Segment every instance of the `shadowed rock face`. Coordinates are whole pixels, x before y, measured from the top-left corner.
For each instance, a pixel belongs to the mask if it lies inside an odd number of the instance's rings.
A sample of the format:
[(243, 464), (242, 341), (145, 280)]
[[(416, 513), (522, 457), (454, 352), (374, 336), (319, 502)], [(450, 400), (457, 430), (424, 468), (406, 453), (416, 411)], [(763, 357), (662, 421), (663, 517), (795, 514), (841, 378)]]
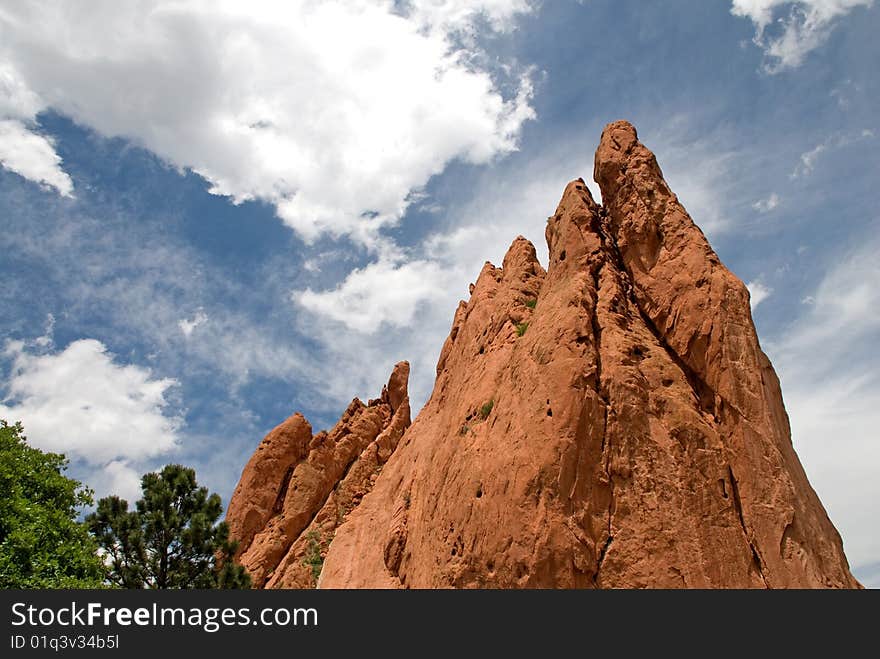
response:
[[(778, 380), (755, 335), (746, 286), (725, 268), (664, 181), (653, 154), (639, 142), (631, 124), (619, 121), (606, 127), (596, 154), (595, 173), (605, 206), (597, 206), (581, 179), (569, 184), (545, 231), (551, 259), (545, 273), (527, 239), (516, 238), (500, 268), (485, 264), (467, 302), (461, 302), (438, 362), (434, 392), (368, 492), (340, 526), (320, 521), (350, 456), (367, 451), (353, 447), (341, 458), (325, 459), (320, 447), (343, 442), (336, 429), (326, 439), (311, 438), (301, 417), (293, 417), (266, 438), (285, 437), (285, 450), (271, 443), (247, 467), (230, 513), (235, 536), (245, 539), (243, 560), (261, 585), (298, 586), (308, 582), (298, 565), (309, 528), (336, 529), (321, 574), (321, 587), (698, 587), (859, 587), (850, 573), (839, 536), (814, 493), (793, 450)], [(394, 405), (349, 409), (340, 424), (350, 426), (358, 414), (365, 439), (386, 423)], [(292, 480), (309, 494), (296, 495), (283, 482), (292, 464)]]
[(273, 430), (264, 438), (245, 468), (228, 507), (227, 516), (231, 537), (239, 541), (237, 557), (251, 575), (255, 588), (314, 588), (316, 579), (311, 565), (320, 563), (337, 528), (371, 489), (383, 465), (393, 452), (410, 422), (410, 408), (407, 390), (409, 363), (398, 363), (380, 397), (365, 404), (355, 398), (332, 430), (312, 435), (311, 427), (301, 414), (295, 414)]

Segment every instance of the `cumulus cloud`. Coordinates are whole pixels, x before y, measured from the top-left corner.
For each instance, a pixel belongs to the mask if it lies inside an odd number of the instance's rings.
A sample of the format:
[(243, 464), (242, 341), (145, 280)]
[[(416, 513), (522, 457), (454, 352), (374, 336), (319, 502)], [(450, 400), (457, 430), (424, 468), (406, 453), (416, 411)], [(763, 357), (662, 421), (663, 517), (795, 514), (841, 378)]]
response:
[(62, 159), (57, 155), (52, 139), (38, 132), (36, 116), (45, 107), (42, 99), (27, 86), (13, 67), (0, 56), (0, 166), (40, 185), (47, 189), (53, 189), (63, 196), (72, 197), (73, 182), (61, 167)]
[(417, 191), (454, 159), (483, 164), (516, 148), (521, 124), (534, 116), (528, 72), (484, 63), (474, 45), (477, 29), (508, 30), (518, 15), (531, 9), (524, 0), (510, 3), (493, 0), (346, 0), (282, 2), (175, 2), (160, 0), (126, 4), (107, 0), (82, 11), (78, 5), (49, 2), (6, 3), (0, 15), (0, 65), (16, 73), (16, 105), (54, 109), (108, 136), (124, 136), (146, 147), (177, 167), (194, 170), (210, 182), (212, 192), (239, 202), (255, 198), (274, 204), (280, 217), (309, 241), (324, 233), (350, 236), (375, 248), (378, 229), (398, 221)]
[(44, 106), (43, 100), (27, 86), (13, 67), (0, 56), (0, 166), (48, 189), (52, 188), (65, 197), (73, 196), (73, 182), (61, 166), (61, 158), (55, 151), (55, 145), (50, 138), (38, 132), (36, 116)]
[(89, 478), (88, 485), (99, 493), (112, 493), (130, 502), (140, 499), (142, 495), (141, 484), (142, 472), (132, 467), (126, 460), (115, 460), (103, 466), (101, 470), (95, 470)]
[[(100, 496), (116, 494), (131, 501), (140, 497), (140, 477), (156, 459), (162, 459), (178, 450), (181, 438), (182, 417), (172, 411), (168, 394), (178, 383), (173, 379), (153, 377), (149, 370), (139, 366), (122, 364), (96, 339), (83, 339), (72, 342), (63, 350), (55, 351), (51, 335), (47, 334), (28, 344), (22, 341), (7, 341), (2, 354), (11, 364), (0, 404), (0, 417), (12, 421), (22, 421), (29, 443), (43, 450), (62, 453), (71, 459), (73, 476), (82, 480)], [(55, 322), (50, 316), (49, 331)]]
[(753, 311), (765, 300), (772, 294), (773, 290), (765, 285), (759, 280), (755, 280), (747, 283), (746, 286), (750, 294), (750, 303), (752, 311)]
[(735, 15), (751, 19), (755, 26), (754, 42), (765, 52), (764, 70), (772, 74), (800, 66), (808, 54), (823, 44), (838, 20), (857, 7), (867, 7), (873, 5), (873, 0), (733, 0), (731, 12)]
[(294, 294), (294, 299), (305, 308), (344, 324), (348, 327), (366, 333), (374, 333), (385, 323), (395, 327), (404, 327), (412, 324), (421, 303), (445, 297), (448, 274), (438, 263), (421, 260), (399, 263), (382, 260), (353, 271), (333, 290), (316, 292), (309, 289)]
[(136, 365), (120, 365), (102, 343), (92, 338), (73, 341), (62, 351), (33, 351), (22, 341), (8, 341), (3, 354), (12, 364), (3, 401), (0, 405), (0, 415), (10, 420), (22, 420), (32, 443), (42, 449), (64, 453), (70, 457), (84, 460), (94, 465), (102, 465), (115, 460), (136, 460), (153, 457), (176, 449), (181, 418), (168, 412), (167, 392), (178, 383), (171, 379), (154, 379), (149, 370)]
[(53, 188), (63, 196), (72, 196), (73, 184), (70, 178), (61, 167), (61, 159), (55, 151), (53, 143), (50, 138), (39, 134), (30, 129), (21, 121), (9, 119), (0, 120), (0, 164), (4, 168), (16, 173), (47, 188)]

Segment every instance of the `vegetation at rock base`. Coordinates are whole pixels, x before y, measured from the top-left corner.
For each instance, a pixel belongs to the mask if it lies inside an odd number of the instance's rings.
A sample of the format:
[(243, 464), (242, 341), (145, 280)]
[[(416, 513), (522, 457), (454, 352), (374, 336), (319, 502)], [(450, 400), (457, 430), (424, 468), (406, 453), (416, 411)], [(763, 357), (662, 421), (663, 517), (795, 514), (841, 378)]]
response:
[(322, 545), (320, 535), (317, 530), (312, 530), (306, 535), (307, 543), (307, 547), (305, 555), (302, 562), (303, 565), (310, 568), (313, 585), (317, 586), (317, 580), (319, 579), (323, 566), (324, 559), (322, 555)]

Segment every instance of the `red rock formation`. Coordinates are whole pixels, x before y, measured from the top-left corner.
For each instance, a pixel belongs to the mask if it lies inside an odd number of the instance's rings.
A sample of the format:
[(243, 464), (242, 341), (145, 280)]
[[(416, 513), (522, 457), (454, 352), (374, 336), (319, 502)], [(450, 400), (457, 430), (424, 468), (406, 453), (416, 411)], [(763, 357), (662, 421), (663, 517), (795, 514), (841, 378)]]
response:
[(370, 490), (383, 465), (394, 451), (403, 433), (410, 424), (410, 408), (407, 390), (409, 363), (398, 363), (380, 397), (365, 404), (355, 398), (332, 430), (314, 435), (308, 422), (299, 414), (293, 415), (265, 437), (246, 466), (228, 507), (227, 516), (231, 537), (239, 541), (237, 558), (250, 572), (255, 588), (314, 588), (321, 561), (337, 528)]
[[(757, 340), (745, 285), (725, 268), (664, 181), (652, 153), (638, 142), (635, 129), (623, 121), (607, 126), (596, 154), (595, 173), (606, 207), (596, 205), (582, 180), (570, 182), (546, 231), (551, 259), (546, 273), (536, 260), (534, 247), (523, 238), (516, 238), (500, 269), (486, 263), (467, 302), (461, 302), (439, 360), (434, 392), (369, 491), (336, 532), (321, 573), (321, 587), (757, 587), (859, 587), (850, 574), (839, 537), (814, 493), (793, 450), (778, 381)], [(285, 552), (295, 552), (282, 574), (294, 569), (308, 524), (325, 524), (311, 513), (343, 472), (315, 448), (292, 472), (306, 487), (307, 505), (288, 491), (282, 512), (259, 532), (243, 557), (261, 584)], [(237, 513), (241, 538), (261, 526), (275, 494), (253, 496), (252, 513)], [(253, 482), (283, 483), (283, 466), (297, 461), (266, 451), (279, 467), (245, 470)], [(300, 585), (303, 577), (279, 578), (277, 569), (269, 585)], [(298, 438), (290, 454), (302, 454)]]

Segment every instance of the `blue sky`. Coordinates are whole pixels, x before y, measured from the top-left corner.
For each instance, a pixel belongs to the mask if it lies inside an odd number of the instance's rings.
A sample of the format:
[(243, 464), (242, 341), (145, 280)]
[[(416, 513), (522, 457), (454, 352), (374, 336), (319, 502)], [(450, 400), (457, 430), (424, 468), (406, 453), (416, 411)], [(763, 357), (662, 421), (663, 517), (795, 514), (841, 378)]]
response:
[(851, 563), (863, 583), (880, 586), (880, 443), (880, 356), (880, 259), (878, 81), (880, 9), (868, 0), (568, 1), (441, 0), (262, 3), (95, 3), (84, 13), (77, 3), (0, 2), (0, 392), (0, 417), (23, 421), (32, 444), (69, 454), (73, 473), (103, 493), (136, 494), (139, 475), (173, 460), (192, 464), (201, 480), (228, 500), (243, 465), (263, 434), (294, 411), (302, 411), (317, 430), (331, 425), (353, 396), (376, 397), (396, 360), (412, 361), (412, 396), (419, 407), (430, 393), (436, 359), (456, 306), (486, 259), (498, 263), (515, 235), (524, 234), (545, 254), (544, 223), (571, 178), (591, 180), (593, 151), (606, 122), (628, 118), (657, 155), (668, 181), (729, 267), (749, 285), (761, 341), (780, 374), (798, 453), (842, 537)]

